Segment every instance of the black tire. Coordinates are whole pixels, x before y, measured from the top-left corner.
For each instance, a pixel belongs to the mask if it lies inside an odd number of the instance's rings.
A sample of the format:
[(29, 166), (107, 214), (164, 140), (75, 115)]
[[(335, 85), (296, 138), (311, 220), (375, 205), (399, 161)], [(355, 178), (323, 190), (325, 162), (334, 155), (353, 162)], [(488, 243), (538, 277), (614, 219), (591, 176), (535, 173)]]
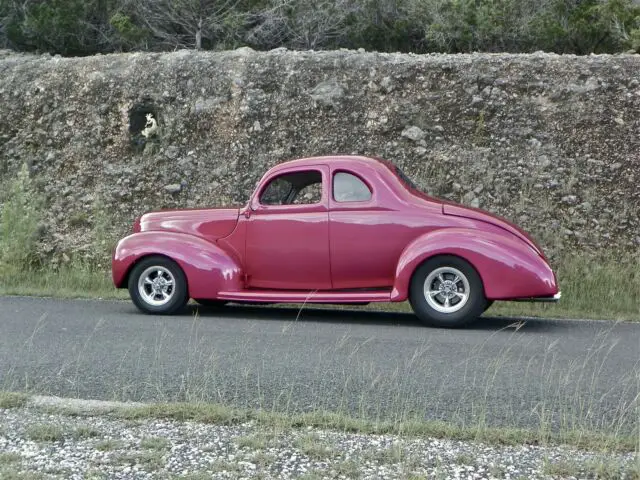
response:
[[(487, 303), (481, 278), (474, 268), (467, 262), (459, 257), (447, 255), (430, 258), (417, 268), (412, 277), (409, 294), (410, 303), (415, 313), (422, 322), (430, 326), (453, 328), (461, 327), (469, 324), (476, 320), (483, 312)], [(440, 284), (444, 290), (442, 294), (432, 295), (430, 301), (425, 294), (425, 284), (429, 280), (429, 291), (435, 292), (440, 290)], [(444, 283), (439, 280), (438, 272), (442, 272)], [(461, 299), (466, 293), (466, 300)], [(454, 284), (456, 277), (460, 279)]]
[[(163, 256), (151, 256), (143, 259), (137, 263), (129, 275), (128, 288), (132, 301), (140, 311), (148, 314), (165, 315), (173, 314), (184, 308), (188, 300), (188, 289), (186, 277), (180, 266), (175, 262)], [(161, 288), (166, 288), (165, 292), (169, 297), (165, 303), (156, 304), (150, 303), (150, 298), (153, 294), (153, 287), (145, 283), (143, 287), (138, 287), (141, 277), (152, 279), (161, 278), (170, 279), (172, 283)], [(164, 299), (158, 298), (158, 302), (164, 302)], [(158, 272), (164, 272), (164, 275), (159, 275)], [(141, 288), (147, 293), (141, 293)]]
[(494, 300), (487, 300), (486, 303), (484, 310), (485, 313), (493, 304), (494, 302)]
[(225, 305), (229, 302), (225, 300), (207, 299), (194, 299), (194, 301), (198, 303), (200, 305), (205, 307), (218, 308), (225, 306)]

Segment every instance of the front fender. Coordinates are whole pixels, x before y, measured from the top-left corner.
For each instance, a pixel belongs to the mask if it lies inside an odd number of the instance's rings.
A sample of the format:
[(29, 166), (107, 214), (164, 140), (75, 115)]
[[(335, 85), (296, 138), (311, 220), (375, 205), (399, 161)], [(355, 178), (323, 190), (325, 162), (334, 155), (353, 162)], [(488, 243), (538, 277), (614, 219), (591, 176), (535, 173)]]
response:
[(219, 291), (235, 291), (243, 288), (241, 267), (233, 258), (218, 246), (205, 240), (191, 235), (174, 232), (166, 232), (150, 231), (137, 233), (124, 238), (118, 243), (112, 259), (112, 276), (114, 284), (118, 288), (126, 287), (125, 282), (129, 272), (135, 263), (142, 258), (151, 255), (163, 255), (170, 258), (179, 264), (186, 275), (191, 298), (215, 298)]
[(450, 228), (433, 231), (420, 236), (408, 245), (401, 254), (396, 270), (395, 281), (391, 297), (393, 301), (403, 301), (407, 299), (411, 277), (418, 266), (429, 258), (439, 255), (453, 255), (463, 258), (477, 270), (483, 282), (486, 297), (491, 300), (505, 300), (523, 298), (554, 296), (558, 291), (556, 277), (548, 263), (528, 245), (516, 236), (493, 232), (486, 232), (461, 228)]

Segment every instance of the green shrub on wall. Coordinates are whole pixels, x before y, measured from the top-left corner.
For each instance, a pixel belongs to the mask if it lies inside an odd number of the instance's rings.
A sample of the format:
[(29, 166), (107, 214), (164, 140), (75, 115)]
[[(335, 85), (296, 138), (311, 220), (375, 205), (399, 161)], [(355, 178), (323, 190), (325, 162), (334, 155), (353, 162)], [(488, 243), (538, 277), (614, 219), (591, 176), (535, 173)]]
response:
[(25, 163), (18, 174), (16, 179), (9, 188), (9, 194), (0, 210), (0, 265), (5, 269), (18, 272), (38, 265), (38, 257), (36, 253), (36, 247), (39, 239), (40, 229), (40, 222), (42, 218), (42, 199), (34, 190), (27, 165)]

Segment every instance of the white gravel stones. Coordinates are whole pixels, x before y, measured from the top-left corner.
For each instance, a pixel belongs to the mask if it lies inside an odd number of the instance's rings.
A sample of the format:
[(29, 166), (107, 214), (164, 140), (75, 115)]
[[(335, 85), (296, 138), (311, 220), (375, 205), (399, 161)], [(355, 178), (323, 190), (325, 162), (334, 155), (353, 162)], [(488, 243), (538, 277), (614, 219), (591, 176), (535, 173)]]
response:
[[(323, 431), (309, 428), (282, 431), (274, 427), (246, 424), (233, 427), (151, 419), (133, 421), (118, 419), (106, 414), (94, 416), (76, 416), (48, 413), (32, 408), (0, 410), (0, 477), (30, 473), (53, 479), (206, 479), (230, 479), (249, 478), (272, 479), (432, 479), (529, 479), (584, 478), (585, 472), (567, 470), (566, 465), (586, 465), (604, 461), (603, 457), (596, 454), (563, 447), (498, 446), (438, 439), (416, 439), (385, 435), (362, 435)], [(63, 434), (55, 441), (33, 441), (31, 431), (52, 424)], [(633, 454), (611, 454), (606, 457), (608, 464), (630, 472), (636, 459)]]

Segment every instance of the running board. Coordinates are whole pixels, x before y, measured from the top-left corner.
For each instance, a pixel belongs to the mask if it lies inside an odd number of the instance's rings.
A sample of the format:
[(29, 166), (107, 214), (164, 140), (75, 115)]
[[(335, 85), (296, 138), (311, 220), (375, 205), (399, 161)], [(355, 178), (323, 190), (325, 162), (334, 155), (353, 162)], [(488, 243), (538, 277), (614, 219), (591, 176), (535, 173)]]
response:
[(219, 292), (216, 299), (231, 301), (261, 302), (274, 303), (350, 303), (391, 302), (391, 291), (362, 291), (358, 292), (334, 291), (297, 291), (253, 290), (242, 290), (244, 291), (224, 292)]

